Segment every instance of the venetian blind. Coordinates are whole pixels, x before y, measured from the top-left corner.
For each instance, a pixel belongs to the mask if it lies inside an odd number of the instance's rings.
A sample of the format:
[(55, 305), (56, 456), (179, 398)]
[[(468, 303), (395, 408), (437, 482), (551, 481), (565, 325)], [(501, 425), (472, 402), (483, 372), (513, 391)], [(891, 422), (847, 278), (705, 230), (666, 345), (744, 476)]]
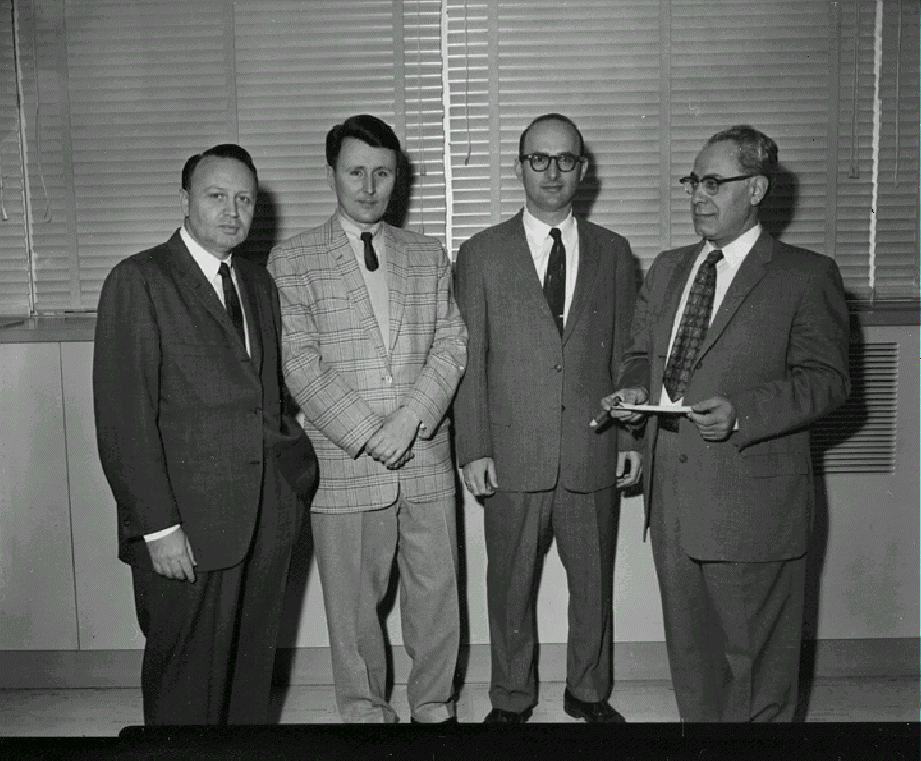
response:
[(607, 1), (570, 3), (490, 1), (448, 2), (447, 61), (450, 92), (450, 143), (452, 182), (452, 250), (478, 230), (511, 216), (524, 204), (523, 192), (513, 170), (520, 133), (536, 115), (558, 110), (575, 120), (583, 134), (591, 164), (574, 206), (593, 221), (627, 235), (639, 257), (649, 261), (659, 247), (659, 208), (661, 197), (660, 102), (661, 58), (659, 4), (646, 2), (614, 3)]
[[(918, 134), (917, 81), (917, 4), (907, 0), (779, 0), (757, 3), (746, 0), (636, 0), (632, 2), (525, 3), (508, 0), (448, 0), (447, 72), (450, 91), (450, 142), (452, 181), (451, 245), (453, 250), (471, 234), (514, 213), (524, 200), (511, 168), (520, 131), (535, 115), (556, 110), (571, 116), (584, 132), (594, 167), (577, 206), (593, 220), (627, 235), (644, 269), (661, 249), (695, 241), (686, 195), (676, 181), (690, 170), (696, 153), (710, 134), (734, 124), (749, 123), (778, 141), (782, 170), (762, 211), (766, 227), (786, 241), (825, 253), (837, 259), (851, 298), (917, 296), (917, 184)], [(887, 190), (882, 178), (900, 166), (900, 178)], [(877, 80), (882, 99), (874, 111)], [(873, 228), (874, 200), (881, 207)], [(903, 15), (899, 34), (894, 18)]]
[[(69, 235), (59, 234), (63, 247), (36, 244), (36, 284), (38, 309), (95, 309), (102, 281), (117, 260), (165, 240), (180, 223), (179, 174), (186, 158), (206, 146), (235, 138), (232, 26), (228, 24), (229, 3), (182, 0), (97, 0), (87, 1), (32, 0), (37, 15), (45, 20), (47, 45), (41, 48), (54, 63), (60, 87), (36, 93), (41, 128), (60, 140), (46, 140), (38, 153), (57, 182), (62, 179), (60, 206), (71, 205), (70, 213), (55, 212), (52, 227), (63, 226), (70, 216), (74, 228)], [(53, 121), (48, 114), (57, 105), (61, 116)]]
[(877, 250), (875, 260), (875, 295), (878, 300), (893, 298), (917, 298), (919, 290), (919, 152), (919, 53), (919, 35), (921, 7), (917, 0), (895, 0), (885, 3), (881, 26), (882, 42), (881, 81), (880, 86), (881, 114), (878, 181), (879, 185)]
[(265, 252), (272, 243), (321, 223), (335, 210), (335, 197), (326, 180), (325, 137), (330, 128), (352, 114), (370, 113), (393, 125), (411, 162), (412, 188), (405, 226), (445, 240), (445, 188), (443, 156), (440, 7), (438, 0), (391, 0), (288, 2), (265, 0), (257, 4), (238, 3), (235, 12), (237, 83), (240, 142), (252, 152), (262, 177), (263, 203), (272, 205), (250, 236)]
[(219, 142), (237, 141), (253, 153), (264, 189), (248, 248), (261, 259), (275, 241), (321, 222), (334, 208), (334, 197), (326, 182), (324, 144), (327, 129), (352, 113), (374, 113), (393, 125), (408, 152), (413, 178), (405, 225), (444, 239), (445, 201), (441, 67), (440, 1), (436, 0), (390, 0), (236, 3), (229, 0), (16, 0), (22, 21), (15, 37), (11, 28), (0, 49), (9, 86), (2, 91), (3, 167), (12, 224), (0, 228), (1, 313), (29, 313), (28, 245), (23, 241), (24, 213), (15, 203), (22, 196), (15, 168), (20, 164), (12, 44), (19, 40), (26, 113), (25, 131), (33, 226), (35, 308), (38, 312), (95, 308), (103, 278), (119, 259), (164, 240), (180, 224), (179, 175), (187, 156)]
[(17, 82), (14, 49), (15, 43), (12, 7), (10, 0), (0, 0), (0, 314), (27, 314), (30, 309), (28, 248), (26, 242), (26, 223), (23, 195), (20, 146), (20, 121), (17, 106)]

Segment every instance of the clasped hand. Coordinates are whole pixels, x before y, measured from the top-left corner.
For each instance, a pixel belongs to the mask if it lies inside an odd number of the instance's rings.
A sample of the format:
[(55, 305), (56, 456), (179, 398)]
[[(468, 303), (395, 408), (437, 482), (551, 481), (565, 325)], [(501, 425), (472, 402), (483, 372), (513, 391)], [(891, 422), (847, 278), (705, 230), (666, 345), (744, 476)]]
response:
[(406, 407), (400, 407), (385, 418), (382, 425), (369, 439), (365, 445), (365, 451), (374, 459), (390, 469), (397, 469), (413, 458), (412, 446), (417, 435), (420, 421)]

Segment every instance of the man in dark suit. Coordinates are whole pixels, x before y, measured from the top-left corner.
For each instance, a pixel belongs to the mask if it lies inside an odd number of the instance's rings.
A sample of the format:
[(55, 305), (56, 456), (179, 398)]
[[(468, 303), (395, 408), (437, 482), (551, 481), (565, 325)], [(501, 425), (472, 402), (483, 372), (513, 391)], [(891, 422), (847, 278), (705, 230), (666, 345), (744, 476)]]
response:
[[(602, 402), (615, 418), (634, 426), (647, 419), (644, 464), (646, 518), (662, 597), (666, 642), (680, 716), (687, 721), (790, 720), (796, 704), (804, 591), (804, 566), (812, 519), (815, 493), (808, 427), (843, 402), (848, 394), (848, 316), (840, 273), (832, 259), (775, 241), (759, 225), (758, 212), (777, 167), (777, 145), (752, 127), (740, 126), (713, 135), (696, 158), (692, 174), (680, 180), (690, 195), (694, 226), (702, 242), (662, 253), (650, 268), (640, 294), (617, 393)], [(644, 415), (617, 407), (615, 396), (625, 403), (691, 409)]]
[(474, 496), (484, 498), (484, 525), (488, 564), (487, 591), (492, 660), (489, 722), (525, 722), (537, 700), (535, 668), (536, 630), (535, 610), (540, 564), (553, 536), (566, 571), (570, 598), (565, 709), (569, 715), (589, 721), (624, 721), (607, 700), (612, 688), (612, 596), (617, 487), (626, 487), (639, 479), (639, 455), (619, 445), (633, 440), (612, 426), (589, 427), (601, 398), (611, 391), (627, 336), (635, 298), (635, 268), (628, 241), (614, 233), (572, 216), (570, 205), (587, 167), (582, 136), (573, 122), (560, 114), (548, 114), (533, 121), (522, 133), (514, 170), (524, 186), (526, 207), (511, 219), (479, 233), (461, 246), (456, 265), (456, 297), (469, 332), (468, 365), (455, 402), (457, 456), (466, 486)]
[(317, 482), (316, 461), (307, 435), (283, 409), (284, 392), (279, 355), (280, 313), (275, 286), (266, 270), (231, 253), (248, 235), (257, 194), (257, 173), (249, 154), (237, 145), (222, 144), (189, 159), (183, 170), (180, 197), (185, 224), (165, 243), (121, 261), (106, 278), (98, 307), (93, 374), (95, 415), (100, 461), (117, 503), (120, 558), (131, 566), (137, 615), (146, 640), (142, 670), (145, 724), (266, 723), (280, 611), (291, 553), (302, 512), (297, 496), (307, 497)]

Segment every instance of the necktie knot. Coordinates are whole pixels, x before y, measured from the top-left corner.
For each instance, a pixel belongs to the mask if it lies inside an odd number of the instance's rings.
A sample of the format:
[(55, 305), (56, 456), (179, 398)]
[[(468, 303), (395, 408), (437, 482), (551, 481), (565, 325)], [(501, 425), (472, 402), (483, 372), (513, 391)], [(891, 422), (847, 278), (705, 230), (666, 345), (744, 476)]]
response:
[(549, 235), (554, 241), (554, 243), (561, 243), (562, 239), (562, 235), (560, 229), (556, 227), (552, 227), (549, 231)]
[(709, 266), (715, 266), (719, 261), (723, 259), (723, 251), (719, 249), (715, 249), (706, 256), (705, 264)]
[(221, 262), (219, 266), (219, 273), (225, 281), (229, 278), (231, 278), (231, 274), (229, 266), (226, 262)]
[(362, 231), (359, 236), (364, 245), (364, 258), (366, 267), (369, 272), (373, 272), (377, 270), (379, 265), (378, 259), (373, 247), (372, 239), (374, 235), (369, 231)]

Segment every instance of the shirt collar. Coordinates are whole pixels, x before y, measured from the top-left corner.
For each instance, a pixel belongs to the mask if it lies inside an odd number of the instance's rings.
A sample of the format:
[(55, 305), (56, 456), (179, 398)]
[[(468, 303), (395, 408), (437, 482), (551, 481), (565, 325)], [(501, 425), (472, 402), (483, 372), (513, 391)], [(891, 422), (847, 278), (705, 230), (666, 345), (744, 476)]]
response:
[(193, 239), (184, 224), (180, 229), (180, 236), (195, 261), (209, 282), (214, 280), (217, 277), (220, 265), (222, 261), (231, 266), (232, 256), (228, 255), (225, 259), (221, 260), (209, 252)]
[[(541, 240), (548, 237), (551, 226), (538, 219), (525, 207), (523, 209), (523, 221), (526, 232), (536, 240)], [(575, 219), (570, 209), (569, 215), (559, 224), (555, 226), (560, 229), (564, 237), (569, 235), (575, 226)]]
[[(745, 232), (734, 240), (727, 244), (721, 249), (723, 253), (724, 258), (731, 267), (737, 268), (754, 246), (763, 231), (760, 222)], [(716, 248), (711, 242), (705, 241), (702, 255), (705, 256), (711, 251)]]
[[(337, 212), (338, 219), (341, 227), (346, 234), (355, 239), (359, 239), (361, 233), (366, 231), (359, 227), (356, 223), (344, 216), (341, 212)], [(379, 221), (370, 227), (371, 236), (376, 238), (383, 223)]]

